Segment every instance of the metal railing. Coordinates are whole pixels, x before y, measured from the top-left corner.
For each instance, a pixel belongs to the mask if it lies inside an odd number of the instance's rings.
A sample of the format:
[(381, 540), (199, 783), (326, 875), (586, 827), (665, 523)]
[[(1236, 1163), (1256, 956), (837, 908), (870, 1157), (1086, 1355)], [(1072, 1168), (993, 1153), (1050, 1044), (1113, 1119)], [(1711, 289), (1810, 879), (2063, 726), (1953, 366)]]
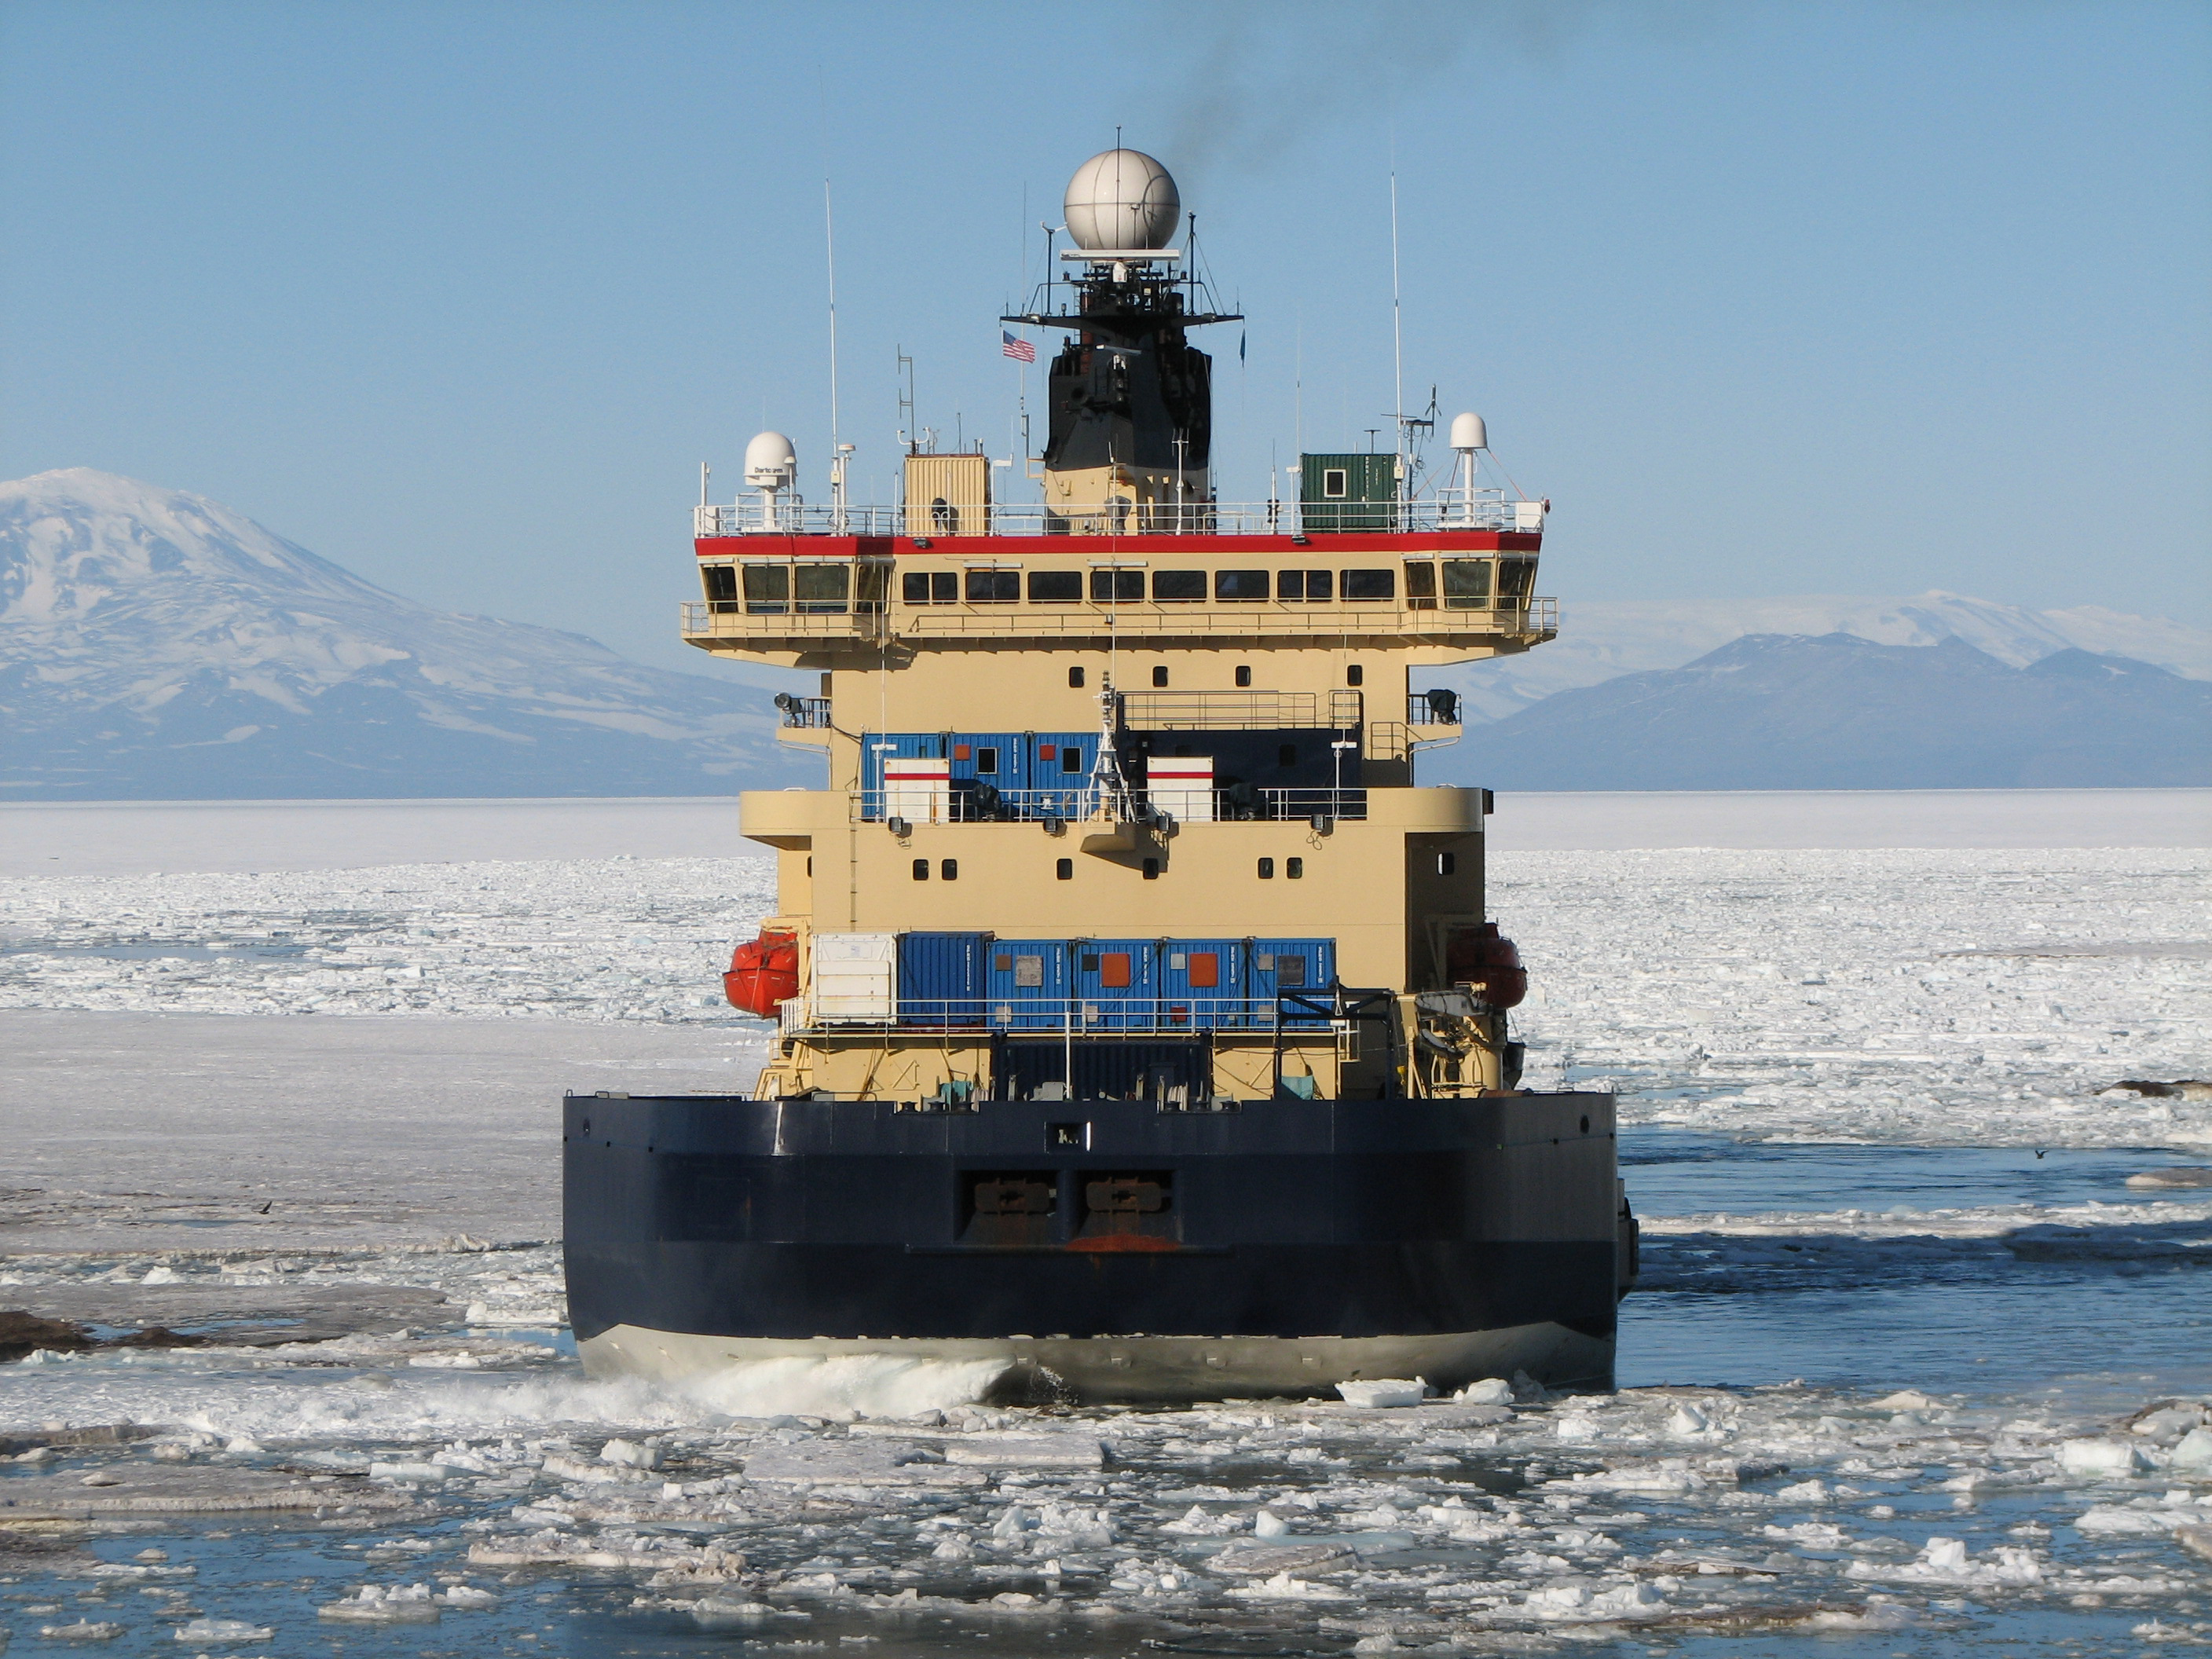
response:
[(1116, 502), (1097, 506), (1005, 503), (959, 507), (949, 529), (945, 515), (933, 507), (870, 506), (840, 508), (784, 498), (770, 508), (758, 501), (694, 507), (694, 537), (714, 539), (759, 534), (937, 538), (960, 536), (1284, 535), (1297, 533), (1427, 532), (1458, 530), (1541, 532), (1547, 511), (1543, 502), (1508, 498), (1500, 492), (1479, 495), (1472, 503), (1431, 499), (1405, 502), (1295, 501), (1261, 502)]
[(1123, 724), (1135, 729), (1179, 731), (1233, 730), (1351, 729), (1363, 723), (1364, 695), (1357, 690), (1335, 690), (1324, 694), (1255, 690), (1206, 691), (1127, 691), (1121, 694)]
[(1460, 694), (1448, 689), (1437, 688), (1408, 694), (1407, 724), (1413, 726), (1449, 725), (1455, 726), (1463, 724)]
[[(1087, 780), (1066, 788), (1003, 790), (962, 778), (946, 784), (916, 782), (849, 792), (850, 817), (858, 822), (876, 823), (896, 817), (911, 823), (1074, 822), (1090, 817), (1097, 808), (1098, 794)], [(1138, 787), (1132, 791), (1141, 823), (1165, 817), (1179, 826), (1212, 822), (1295, 822), (1319, 817), (1361, 822), (1368, 816), (1368, 791), (1363, 787), (1265, 787), (1238, 784), (1215, 788)]]
[(895, 1012), (842, 1017), (817, 1016), (807, 995), (779, 1004), (779, 1024), (783, 1035), (841, 1029), (956, 1030), (1115, 1035), (1184, 1033), (1202, 1030), (1326, 1029), (1332, 1022), (1330, 1006), (1317, 992), (1310, 996), (1196, 994), (1172, 995), (1149, 988), (1122, 995), (1109, 994), (1076, 998), (1041, 994), (979, 995), (945, 999), (896, 998)]
[(804, 697), (778, 692), (775, 700), (780, 716), (780, 723), (783, 727), (826, 728), (831, 726), (831, 699), (827, 697)]

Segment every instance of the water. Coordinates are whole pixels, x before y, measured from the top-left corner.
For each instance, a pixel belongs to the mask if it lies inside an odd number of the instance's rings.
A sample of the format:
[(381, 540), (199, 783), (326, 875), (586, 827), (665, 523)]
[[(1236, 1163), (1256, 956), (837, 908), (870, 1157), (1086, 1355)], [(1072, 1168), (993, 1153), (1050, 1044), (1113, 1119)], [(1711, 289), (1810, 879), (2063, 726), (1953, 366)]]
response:
[[(392, 1254), (293, 1264), (300, 1279), (432, 1285), (493, 1324), (352, 1337), (335, 1344), (98, 1356), (0, 1368), (0, 1420), (164, 1423), (153, 1439), (6, 1464), (0, 1491), (105, 1470), (318, 1474), (334, 1497), (324, 1515), (152, 1516), (2, 1532), (0, 1620), (21, 1642), (80, 1620), (122, 1626), (106, 1653), (678, 1655), (830, 1649), (880, 1655), (1348, 1652), (1362, 1638), (1444, 1650), (1846, 1656), (2148, 1651), (2151, 1634), (2212, 1635), (2203, 1563), (2179, 1547), (2162, 1517), (2212, 1516), (2212, 1470), (2100, 1481), (2057, 1474), (2050, 1452), (2162, 1398), (2212, 1390), (2211, 1206), (2124, 1186), (2160, 1153), (1771, 1145), (1643, 1128), (1625, 1141), (1625, 1173), (1650, 1231), (1650, 1287), (1625, 1305), (1620, 1395), (1523, 1403), (1507, 1423), (1470, 1423), (1448, 1407), (1369, 1412), (1316, 1405), (971, 1414), (970, 1426), (865, 1434), (823, 1416), (744, 1420), (693, 1401), (582, 1379), (566, 1334), (514, 1324), (554, 1281), (551, 1250)], [(825, 1472), (812, 1488), (725, 1479), (772, 1455), (803, 1461), (940, 1445), (1010, 1428), (1104, 1440), (1097, 1469), (987, 1469), (965, 1486)], [(1351, 1536), (1365, 1549), (1277, 1586), (1208, 1565), (1265, 1506), (1288, 1523), (1281, 1545)], [(500, 1598), (485, 1611), (441, 1605), (435, 1624), (339, 1625), (317, 1615), (367, 1584), (445, 1594), (465, 1583)], [(662, 1467), (628, 1481), (577, 1482), (612, 1435), (658, 1443)], [(471, 1547), (624, 1556), (638, 1565), (471, 1563)], [(222, 1648), (175, 1640), (188, 1618), (237, 1620), (272, 1634)], [(356, 1473), (441, 1455), (462, 1463), (438, 1483)], [(1929, 1566), (1931, 1536), (1965, 1543), (1963, 1570)], [(219, 1260), (172, 1257), (182, 1279), (216, 1281)], [(2098, 1506), (2141, 1531), (2081, 1531)], [(1607, 1616), (1602, 1595), (1654, 1597)], [(401, 1507), (344, 1514), (365, 1493)], [(1686, 1403), (1712, 1426), (1668, 1425)], [(113, 1256), (51, 1273), (114, 1272)], [(1927, 1405), (1872, 1403), (1910, 1387)], [(2154, 1455), (2173, 1436), (2127, 1437)], [(741, 1551), (741, 1571), (701, 1552)]]

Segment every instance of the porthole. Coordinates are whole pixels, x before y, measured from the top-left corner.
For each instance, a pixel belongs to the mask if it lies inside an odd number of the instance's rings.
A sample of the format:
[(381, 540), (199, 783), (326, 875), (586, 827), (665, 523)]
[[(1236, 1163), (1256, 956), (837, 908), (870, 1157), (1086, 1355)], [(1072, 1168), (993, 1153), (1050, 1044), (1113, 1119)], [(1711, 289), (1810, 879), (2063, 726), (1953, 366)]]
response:
[(1285, 875), (1286, 879), (1301, 879), (1304, 874), (1303, 857), (1289, 857), (1285, 861)]
[(957, 860), (945, 859), (940, 861), (939, 872), (940, 878), (948, 882), (957, 880), (958, 874)]
[(1062, 881), (1073, 880), (1073, 860), (1069, 858), (1062, 858), (1056, 860), (1055, 872), (1056, 878)]
[(1067, 671), (1067, 684), (1072, 689), (1083, 689), (1085, 684), (1085, 669), (1082, 666), (1071, 666)]
[(1249, 665), (1239, 665), (1236, 667), (1234, 672), (1234, 684), (1240, 689), (1249, 688), (1252, 684), (1252, 671)]
[(1275, 875), (1275, 861), (1273, 858), (1262, 857), (1257, 860), (1257, 877), (1261, 879), (1273, 879)]
[(1165, 689), (1169, 684), (1169, 670), (1164, 665), (1152, 667), (1152, 685), (1157, 689)]
[(929, 861), (925, 858), (917, 858), (912, 861), (912, 878), (916, 881), (927, 881), (929, 878)]

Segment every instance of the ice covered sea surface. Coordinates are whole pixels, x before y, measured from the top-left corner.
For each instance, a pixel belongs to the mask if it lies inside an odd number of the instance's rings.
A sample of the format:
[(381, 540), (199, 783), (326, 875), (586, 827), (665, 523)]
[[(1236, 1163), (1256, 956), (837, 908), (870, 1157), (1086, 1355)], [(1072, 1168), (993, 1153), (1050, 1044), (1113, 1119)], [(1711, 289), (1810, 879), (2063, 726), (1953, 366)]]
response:
[[(27, 1651), (82, 1639), (107, 1652), (682, 1654), (817, 1648), (887, 1654), (1383, 1651), (1890, 1654), (2169, 1653), (2212, 1642), (2212, 1431), (2194, 1431), (2212, 1394), (2212, 1189), (2129, 1188), (2130, 1174), (2212, 1159), (2207, 1103), (2098, 1096), (2114, 1079), (2207, 1075), (2203, 854), (2187, 848), (1650, 850), (1619, 847), (1495, 854), (1495, 902), (1542, 990), (1521, 1018), (1539, 1082), (1607, 1080), (1625, 1096), (1624, 1170), (1646, 1225), (1645, 1285), (1625, 1304), (1620, 1394), (1376, 1409), (1273, 1401), (1161, 1412), (976, 1407), (975, 1376), (884, 1365), (758, 1371), (688, 1397), (585, 1381), (562, 1334), (551, 1097), (641, 1074), (673, 1089), (738, 1087), (762, 1052), (757, 1032), (708, 1000), (729, 945), (768, 902), (762, 864), (708, 855), (398, 864), (312, 872), (30, 876), (0, 884), (0, 1028), (11, 1157), (0, 1212), (0, 1310), (130, 1295), (389, 1311), (344, 1335), (295, 1341), (210, 1317), (199, 1347), (40, 1355), (1, 1366), (0, 1622)], [(129, 1423), (151, 1431), (94, 1445), (55, 1429)]]

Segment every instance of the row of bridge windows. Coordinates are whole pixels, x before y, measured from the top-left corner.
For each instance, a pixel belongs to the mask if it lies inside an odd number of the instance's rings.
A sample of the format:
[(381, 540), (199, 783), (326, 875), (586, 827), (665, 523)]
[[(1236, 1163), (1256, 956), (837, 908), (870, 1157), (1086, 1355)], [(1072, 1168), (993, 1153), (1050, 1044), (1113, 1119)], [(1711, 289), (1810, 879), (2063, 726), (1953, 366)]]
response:
[[(1141, 568), (910, 570), (900, 574), (900, 598), (906, 605), (1053, 604), (1154, 602), (1394, 602), (1399, 598), (1400, 569), (1389, 568), (1148, 570)], [(873, 612), (884, 609), (890, 571), (880, 562), (710, 565), (702, 568), (706, 597), (713, 611), (757, 614)], [(1446, 559), (1408, 562), (1402, 565), (1406, 602), (1410, 609), (1478, 609), (1525, 601), (1533, 581), (1533, 560)]]

